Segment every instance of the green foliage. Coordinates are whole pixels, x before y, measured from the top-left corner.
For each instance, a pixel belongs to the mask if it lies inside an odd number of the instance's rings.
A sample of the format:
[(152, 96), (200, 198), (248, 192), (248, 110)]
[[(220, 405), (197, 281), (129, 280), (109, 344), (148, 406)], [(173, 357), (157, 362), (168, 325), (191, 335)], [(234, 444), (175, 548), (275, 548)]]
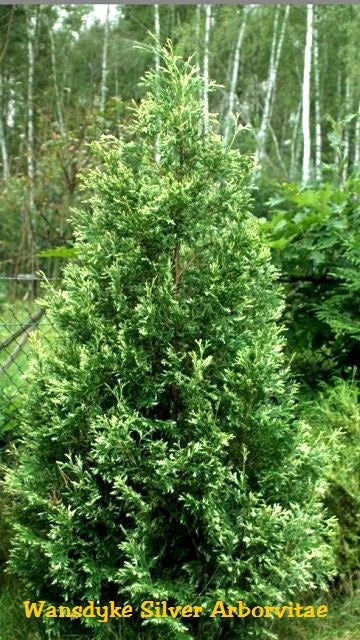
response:
[[(41, 598), (53, 604), (119, 601), (138, 605), (148, 599), (203, 605), (206, 614), (199, 620), (166, 618), (134, 619), (102, 626), (92, 619), (71, 622), (72, 633), (100, 640), (113, 632), (126, 640), (136, 638), (144, 640), (190, 638), (224, 639), (275, 637), (266, 621), (209, 618), (216, 599), (232, 604), (243, 598), (249, 605), (292, 600), (318, 586), (324, 587), (331, 568), (330, 527), (325, 521), (321, 503), (325, 487), (319, 475), (330, 462), (320, 439), (310, 448), (308, 427), (294, 418), (294, 389), (284, 364), (282, 329), (277, 325), (282, 303), (268, 249), (262, 243), (258, 221), (251, 214), (246, 184), (252, 161), (225, 147), (218, 134), (201, 134), (202, 111), (198, 99), (201, 83), (190, 66), (163, 49), (161, 74), (145, 74), (146, 99), (135, 109), (130, 142), (106, 137), (94, 147), (98, 165), (86, 178), (85, 186), (92, 194), (85, 207), (75, 214), (75, 231), (78, 260), (65, 267), (64, 289), (48, 293), (48, 313), (63, 338), (50, 349), (40, 343), (23, 424), (23, 442), (16, 465), (7, 472), (6, 486), (13, 537), (9, 568), (23, 583), (27, 598)], [(46, 619), (48, 638), (65, 637), (69, 620)], [(159, 140), (160, 163), (154, 161), (155, 141)]]
[(23, 229), (23, 236), (20, 235), (19, 230), (24, 222), (23, 217), (26, 213), (28, 209), (26, 179), (15, 176), (10, 179), (1, 185), (0, 198), (0, 258), (1, 264), (7, 266), (8, 262), (16, 261), (16, 252), (19, 251), (19, 244), (26, 243), (25, 234), (25, 229)]
[(269, 245), (273, 250), (274, 261), (280, 266), (287, 285), (287, 308), (286, 317), (289, 333), (289, 350), (295, 354), (294, 363), (304, 380), (313, 386), (315, 380), (327, 379), (336, 372), (346, 374), (358, 363), (360, 351), (359, 347), (360, 283), (359, 271), (360, 247), (359, 225), (360, 221), (359, 195), (360, 191), (360, 180), (355, 174), (341, 186), (325, 183), (313, 188), (300, 189), (297, 184), (285, 184), (277, 188), (268, 201), (270, 219), (263, 219), (263, 228)]
[(359, 569), (360, 541), (360, 407), (358, 389), (355, 383), (338, 380), (334, 386), (325, 388), (315, 403), (309, 405), (307, 412), (307, 418), (317, 434), (322, 432), (334, 454), (334, 461), (329, 473), (329, 486), (326, 501), (329, 510), (338, 520), (339, 532), (337, 552), (337, 569), (336, 586), (342, 590), (352, 591), (355, 585), (359, 585), (360, 574)]

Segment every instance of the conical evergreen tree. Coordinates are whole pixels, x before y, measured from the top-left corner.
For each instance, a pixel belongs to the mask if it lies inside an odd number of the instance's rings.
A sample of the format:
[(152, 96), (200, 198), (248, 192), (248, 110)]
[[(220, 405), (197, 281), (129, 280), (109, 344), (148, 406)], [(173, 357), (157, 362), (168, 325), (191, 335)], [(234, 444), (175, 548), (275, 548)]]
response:
[[(49, 293), (47, 309), (61, 336), (50, 351), (43, 349), (34, 368), (17, 465), (7, 476), (7, 489), (12, 498), (14, 534), (9, 567), (26, 585), (28, 599), (44, 599), (47, 605), (86, 605), (88, 601), (131, 603), (136, 611), (130, 619), (113, 618), (103, 625), (94, 618), (43, 618), (48, 638), (64, 638), (73, 633), (76, 637), (169, 640), (185, 637), (209, 640), (270, 637), (271, 619), (210, 617), (217, 600), (235, 606), (240, 599), (248, 605), (284, 605), (327, 579), (331, 554), (323, 536), (328, 532), (321, 504), (322, 485), (316, 474), (322, 460), (321, 448), (306, 446), (306, 429), (294, 419), (294, 390), (283, 364), (281, 328), (277, 325), (282, 304), (268, 250), (262, 245), (257, 220), (249, 213), (250, 199), (245, 185), (252, 162), (226, 146), (215, 132), (201, 133), (202, 110), (198, 100), (200, 82), (193, 68), (163, 49), (161, 73), (146, 74), (147, 95), (136, 110), (131, 135), (121, 142), (107, 137), (96, 146), (100, 166), (86, 177), (92, 196), (74, 218), (79, 260), (66, 268), (63, 290)], [(170, 605), (190, 604), (204, 607), (201, 617), (139, 617), (141, 601), (165, 601)], [(155, 140), (161, 159), (155, 162)]]

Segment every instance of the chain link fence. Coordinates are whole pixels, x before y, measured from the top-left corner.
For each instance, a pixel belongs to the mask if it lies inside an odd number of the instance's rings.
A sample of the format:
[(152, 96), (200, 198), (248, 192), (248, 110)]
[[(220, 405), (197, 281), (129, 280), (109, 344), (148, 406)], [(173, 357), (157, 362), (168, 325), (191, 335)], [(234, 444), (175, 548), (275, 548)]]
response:
[(26, 389), (27, 385), (25, 376), (32, 354), (32, 350), (30, 336), (36, 329), (42, 337), (50, 343), (56, 338), (55, 329), (47, 319), (44, 309), (37, 303), (36, 295), (40, 294), (39, 286), (41, 278), (25, 275), (13, 277), (0, 276), (0, 446), (4, 446), (15, 430), (19, 419), (19, 412), (26, 397)]

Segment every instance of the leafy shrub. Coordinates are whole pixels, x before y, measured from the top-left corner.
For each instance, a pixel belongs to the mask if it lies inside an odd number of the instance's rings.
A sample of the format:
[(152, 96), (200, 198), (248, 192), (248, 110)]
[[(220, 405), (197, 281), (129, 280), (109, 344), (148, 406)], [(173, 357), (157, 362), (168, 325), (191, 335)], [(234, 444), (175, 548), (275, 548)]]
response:
[(325, 183), (316, 188), (301, 189), (297, 184), (283, 184), (268, 201), (268, 219), (264, 219), (263, 227), (276, 262), (281, 268), (287, 291), (286, 323), (288, 327), (289, 349), (294, 355), (294, 364), (304, 381), (312, 387), (323, 379), (328, 380), (335, 374), (347, 375), (359, 361), (360, 351), (359, 339), (360, 333), (360, 278), (359, 274), (360, 254), (360, 208), (359, 204), (360, 178), (354, 176), (341, 186)]

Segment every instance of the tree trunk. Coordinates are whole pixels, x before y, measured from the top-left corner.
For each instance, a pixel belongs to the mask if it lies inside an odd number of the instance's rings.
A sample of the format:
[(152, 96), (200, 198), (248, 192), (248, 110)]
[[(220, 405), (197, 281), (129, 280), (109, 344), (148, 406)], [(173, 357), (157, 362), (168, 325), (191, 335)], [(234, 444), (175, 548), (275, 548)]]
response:
[(319, 67), (318, 42), (318, 29), (317, 25), (318, 19), (318, 14), (316, 9), (314, 7), (314, 31), (313, 54), (314, 83), (315, 87), (315, 177), (317, 181), (321, 181), (322, 169), (322, 142), (321, 119), (320, 96)]
[[(10, 172), (9, 158), (6, 137), (6, 125), (5, 127), (6, 118), (4, 118), (3, 97), (3, 77), (0, 69), (0, 142), (2, 165), (2, 171), (3, 179), (6, 180), (9, 178)], [(5, 56), (9, 41), (9, 37), (15, 9), (14, 5), (11, 10), (6, 31), (4, 43), (3, 43), (0, 54), (0, 66)]]
[(28, 263), (31, 273), (35, 272), (37, 266), (35, 240), (35, 228), (36, 224), (35, 217), (34, 187), (35, 171), (34, 144), (34, 102), (33, 98), (34, 80), (34, 47), (36, 26), (37, 24), (38, 8), (35, 9), (36, 13), (32, 13), (33, 9), (28, 7), (26, 16), (27, 34), (28, 56), (28, 75), (27, 98), (27, 163), (29, 191), (29, 202), (27, 214), (25, 222), (24, 233), (26, 237), (26, 243), (28, 254)]
[[(158, 4), (154, 4), (154, 27), (156, 39), (157, 39), (158, 43), (160, 43), (160, 19), (159, 6)], [(155, 56), (155, 69), (158, 74), (160, 71), (160, 56), (158, 51), (156, 51)]]
[(4, 180), (8, 179), (10, 174), (8, 153), (5, 133), (5, 129), (3, 115), (3, 80), (1, 72), (0, 74), (0, 145), (1, 149), (2, 169), (2, 175)]
[(291, 141), (290, 152), (290, 170), (289, 172), (291, 181), (297, 178), (298, 159), (299, 153), (298, 134), (299, 130), (302, 110), (302, 105), (300, 100), (298, 107), (294, 120), (292, 124), (293, 132)]
[[(345, 182), (348, 176), (349, 160), (350, 142), (350, 138), (349, 131), (350, 123), (345, 120), (344, 125), (343, 157), (342, 181)], [(351, 110), (351, 89), (350, 80), (347, 76), (345, 84), (345, 118), (350, 114)]]
[(101, 77), (100, 100), (100, 113), (102, 116), (104, 115), (106, 99), (107, 87), (107, 82), (108, 66), (107, 62), (108, 54), (109, 27), (109, 20), (110, 6), (108, 3), (107, 7), (106, 16), (104, 27), (104, 35), (102, 55), (102, 70)]
[[(161, 34), (160, 29), (160, 18), (159, 5), (154, 3), (154, 28), (156, 39), (159, 46), (160, 44), (160, 38)], [(155, 142), (155, 160), (158, 164), (161, 158), (160, 151), (160, 143), (159, 136), (157, 136)], [(157, 73), (160, 73), (160, 55), (158, 50), (156, 48), (155, 55), (155, 69)]]
[(27, 33), (28, 55), (28, 88), (27, 95), (27, 162), (29, 185), (29, 195), (30, 209), (32, 209), (34, 205), (34, 176), (35, 172), (34, 161), (34, 118), (33, 95), (34, 73), (34, 42), (37, 16), (27, 12)]
[(204, 52), (203, 69), (204, 85), (203, 106), (204, 132), (207, 133), (209, 128), (209, 100), (208, 95), (209, 91), (209, 44), (211, 24), (211, 5), (207, 4), (206, 7), (205, 33), (204, 40)]
[(200, 74), (200, 23), (201, 9), (201, 5), (197, 4), (196, 6), (195, 23), (195, 62)]
[(61, 96), (58, 83), (57, 74), (56, 51), (54, 36), (52, 30), (51, 24), (48, 24), (48, 30), (50, 43), (51, 53), (52, 71), (53, 77), (54, 89), (56, 104), (56, 109), (59, 128), (61, 135), (63, 136), (65, 132), (62, 103)]
[[(201, 9), (201, 5), (197, 3), (196, 7), (195, 22), (195, 61), (199, 76), (201, 73), (200, 50), (200, 29)], [(202, 84), (199, 87), (199, 103), (203, 105), (203, 97)], [(202, 128), (201, 122), (199, 122), (199, 134), (201, 134)]]
[(359, 103), (358, 110), (355, 127), (355, 137), (354, 142), (355, 146), (354, 153), (354, 164), (357, 165), (360, 161), (360, 101)]
[(225, 121), (224, 138), (225, 143), (228, 143), (231, 129), (231, 123), (234, 107), (235, 100), (240, 58), (240, 53), (244, 37), (248, 14), (251, 7), (251, 5), (246, 5), (243, 10), (235, 50), (232, 69), (228, 103), (228, 110)]
[(302, 180), (303, 184), (307, 184), (310, 177), (311, 141), (310, 126), (310, 89), (311, 67), (312, 42), (313, 38), (313, 5), (309, 4), (307, 6), (307, 18), (306, 39), (304, 59), (303, 87), (302, 112), (303, 151), (302, 176)]
[(278, 67), (282, 49), (286, 26), (288, 18), (290, 6), (286, 6), (283, 20), (279, 36), (278, 35), (278, 29), (279, 17), (281, 9), (280, 5), (276, 5), (273, 33), (267, 84), (267, 89), (261, 123), (257, 138), (256, 160), (259, 164), (264, 160), (265, 156), (266, 140), (271, 118), (272, 106), (276, 83)]
[(281, 155), (279, 142), (277, 138), (274, 130), (270, 122), (269, 125), (269, 130), (274, 143), (274, 146), (279, 165), (285, 177), (286, 173), (286, 169)]

